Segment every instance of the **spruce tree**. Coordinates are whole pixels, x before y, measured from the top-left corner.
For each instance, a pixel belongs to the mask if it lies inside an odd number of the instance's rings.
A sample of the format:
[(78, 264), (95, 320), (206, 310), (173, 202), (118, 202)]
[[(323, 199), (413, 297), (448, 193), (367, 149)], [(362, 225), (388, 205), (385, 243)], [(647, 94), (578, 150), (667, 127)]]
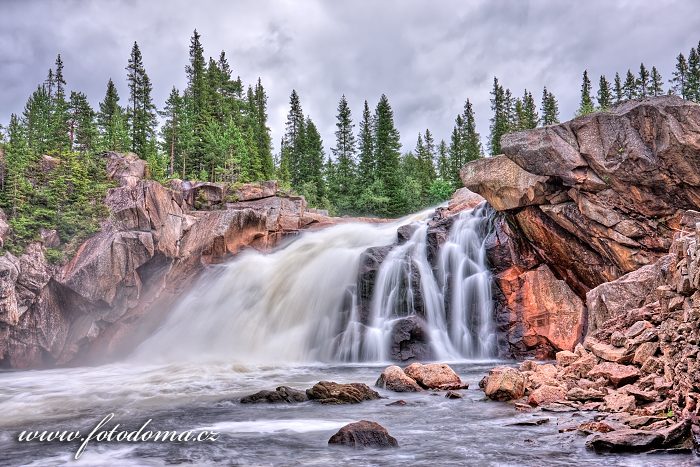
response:
[(444, 140), (441, 140), (438, 146), (438, 152), (437, 173), (439, 178), (453, 184), (452, 168), (450, 163), (449, 154), (449, 150), (448, 146)]
[(7, 130), (7, 142), (4, 149), (4, 153), (6, 175), (4, 179), (4, 194), (5, 206), (11, 210), (12, 217), (16, 217), (23, 212), (23, 208), (27, 205), (25, 202), (31, 188), (26, 176), (27, 168), (31, 160), (23, 129), (16, 115), (12, 113)]
[(637, 98), (637, 82), (630, 69), (629, 71), (628, 69), (625, 81), (623, 85), (623, 90), (626, 100), (631, 100)]
[(401, 146), (399, 133), (394, 124), (393, 111), (386, 95), (382, 94), (375, 110), (373, 121), (374, 158), (376, 162), (376, 177), (381, 185), (381, 194), (389, 200), (386, 206), (379, 214), (388, 215), (396, 215), (402, 212), (404, 208), (404, 200), (401, 196), (400, 159)]
[(324, 199), (326, 196), (326, 189), (323, 177), (323, 173), (325, 158), (321, 136), (311, 118), (307, 117), (304, 123), (304, 137), (303, 141), (302, 158), (300, 162), (301, 175), (301, 185), (302, 193), (306, 195), (312, 205), (319, 206), (325, 204)]
[(294, 89), (290, 96), (290, 107), (285, 128), (285, 133), (282, 144), (282, 161), (289, 170), (291, 184), (295, 187), (301, 187), (304, 181), (304, 169), (302, 166), (302, 162), (304, 147), (304, 126), (305, 122), (299, 96)]
[(599, 109), (604, 111), (609, 109), (612, 105), (612, 91), (609, 83), (604, 75), (601, 75), (599, 81), (599, 86), (597, 98), (598, 104)]
[(271, 179), (274, 175), (274, 164), (272, 154), (270, 131), (268, 125), (267, 102), (267, 96), (259, 77), (255, 87), (254, 93), (256, 126), (254, 131), (254, 135), (258, 154), (261, 164), (261, 174), (264, 179)]
[(550, 92), (545, 87), (543, 91), (542, 104), (542, 124), (546, 126), (554, 124), (559, 123), (559, 115), (558, 104), (554, 95)]
[(57, 153), (67, 150), (70, 146), (68, 127), (69, 114), (68, 113), (68, 104), (66, 96), (66, 83), (63, 72), (64, 65), (60, 53), (55, 60), (55, 71), (53, 77), (53, 82), (55, 86), (55, 91), (52, 96), (51, 138), (51, 150)]
[(645, 98), (647, 96), (647, 92), (649, 88), (650, 80), (650, 76), (648, 71), (642, 62), (641, 64), (638, 77), (636, 83), (636, 95), (641, 98)]
[(376, 171), (376, 162), (374, 158), (373, 124), (369, 106), (365, 99), (363, 110), (362, 119), (360, 123), (358, 138), (359, 161), (358, 174), (358, 186), (365, 187), (371, 186), (375, 179)]
[(663, 81), (661, 76), (655, 66), (653, 66), (651, 71), (649, 87), (648, 88), (648, 94), (652, 96), (658, 96), (663, 95)]
[(85, 93), (72, 91), (70, 96), (69, 105), (69, 131), (71, 147), (72, 151), (86, 152), (95, 150), (97, 136), (97, 130), (95, 122), (95, 113), (89, 103)]
[(509, 131), (511, 123), (511, 104), (509, 95), (499, 83), (497, 78), (494, 77), (493, 86), (491, 93), (491, 108), (493, 115), (491, 119), (489, 145), (490, 150), (492, 155), (501, 154), (501, 137)]
[(685, 99), (689, 99), (687, 82), (688, 78), (688, 65), (684, 56), (681, 52), (677, 57), (676, 62), (675, 70), (672, 75), (672, 79), (668, 82), (671, 84), (671, 91)]
[[(54, 149), (53, 127), (53, 117), (52, 113), (53, 105), (52, 100), (47, 92), (47, 87), (44, 85), (40, 85), (29, 98), (26, 103), (22, 117), (22, 123), (24, 127), (23, 137), (26, 138), (26, 142), (30, 151), (37, 155), (46, 154)], [(15, 132), (16, 135), (20, 133)]]
[(335, 164), (331, 164), (333, 173), (327, 173), (327, 179), (330, 183), (329, 189), (331, 200), (336, 207), (344, 212), (352, 207), (356, 190), (357, 167), (355, 159), (356, 153), (356, 145), (350, 108), (343, 94), (338, 104), (336, 120), (336, 144), (331, 150), (335, 158)]
[(99, 105), (99, 110), (96, 117), (97, 121), (98, 135), (98, 148), (101, 150), (114, 151), (123, 151), (130, 147), (126, 118), (124, 112), (119, 103), (119, 96), (113, 81), (109, 78), (106, 93), (104, 99)]
[[(161, 129), (162, 149), (168, 156), (168, 175), (173, 176), (177, 167), (181, 165), (181, 140), (182, 127), (180, 118), (183, 111), (183, 100), (178, 90), (173, 87), (163, 110), (160, 114), (165, 120)], [(186, 176), (183, 172), (182, 177)]]
[(126, 70), (130, 95), (130, 107), (128, 111), (131, 145), (131, 150), (145, 159), (149, 156), (153, 148), (152, 142), (157, 122), (155, 110), (151, 95), (152, 85), (143, 64), (143, 59), (138, 44), (134, 42)]
[(688, 56), (688, 69), (686, 81), (686, 87), (687, 99), (699, 102), (700, 100), (700, 55), (696, 49), (692, 48)]
[[(206, 156), (203, 146), (203, 133), (208, 126), (208, 85), (206, 73), (206, 63), (200, 33), (195, 29), (190, 40), (189, 55), (189, 62), (186, 67), (187, 85), (185, 92), (185, 104), (190, 122), (190, 130), (193, 134), (189, 137), (192, 144), (189, 164), (193, 175), (199, 174), (206, 166)], [(219, 120), (220, 125), (225, 123)]]
[(619, 104), (623, 101), (625, 97), (624, 95), (622, 83), (620, 78), (619, 73), (616, 72), (614, 81), (615, 103), (615, 104)]
[(587, 70), (584, 70), (582, 79), (580, 104), (576, 114), (579, 116), (586, 115), (591, 113), (594, 111), (594, 107), (591, 95), (591, 83), (588, 77)]
[(535, 102), (532, 93), (528, 92), (527, 89), (524, 91), (523, 102), (522, 100), (524, 118), (523, 120), (522, 129), (531, 129), (536, 128), (539, 120)]

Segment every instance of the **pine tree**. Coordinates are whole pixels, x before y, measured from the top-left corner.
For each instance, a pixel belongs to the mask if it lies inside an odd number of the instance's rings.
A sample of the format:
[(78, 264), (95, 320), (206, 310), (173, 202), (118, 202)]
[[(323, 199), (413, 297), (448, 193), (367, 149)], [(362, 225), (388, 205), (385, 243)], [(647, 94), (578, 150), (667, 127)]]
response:
[(200, 172), (204, 169), (206, 155), (203, 149), (203, 140), (202, 135), (208, 124), (209, 110), (207, 105), (209, 96), (203, 47), (201, 41), (201, 36), (195, 28), (190, 41), (189, 54), (189, 62), (186, 67), (187, 85), (185, 92), (185, 104), (192, 123), (191, 127), (192, 133), (191, 139), (192, 143), (190, 163), (194, 174)]
[(616, 72), (614, 82), (615, 100), (615, 104), (620, 104), (624, 99), (625, 98), (622, 85), (621, 79), (619, 75), (620, 74)]
[(94, 150), (96, 144), (97, 134), (97, 130), (95, 122), (95, 113), (90, 105), (86, 96), (84, 93), (72, 91), (70, 96), (69, 105), (69, 129), (71, 148), (72, 151), (86, 152)]
[(96, 116), (98, 132), (98, 148), (101, 150), (114, 151), (123, 151), (130, 147), (126, 118), (124, 111), (119, 104), (119, 96), (113, 81), (109, 78), (106, 93), (104, 99), (99, 105), (99, 111)]
[(471, 102), (467, 98), (462, 114), (457, 116), (455, 120), (455, 126), (453, 130), (449, 150), (450, 158), (451, 176), (445, 179), (450, 181), (457, 186), (461, 184), (459, 173), (462, 167), (469, 162), (477, 159), (482, 156), (481, 138), (476, 128), (475, 116)]
[(374, 182), (376, 173), (376, 163), (374, 157), (373, 128), (373, 123), (368, 103), (365, 99), (364, 104), (362, 118), (360, 125), (358, 137), (359, 160), (358, 175), (358, 186), (368, 187)]
[(638, 77), (636, 81), (636, 95), (641, 98), (646, 98), (650, 82), (650, 76), (648, 71), (642, 62), (641, 64)]
[(131, 150), (142, 157), (147, 158), (153, 150), (152, 141), (157, 123), (155, 109), (151, 96), (152, 85), (144, 67), (141, 53), (138, 44), (134, 42), (128, 64), (126, 68), (130, 95), (130, 107), (128, 111), (128, 116), (130, 128)]
[(542, 124), (546, 126), (555, 124), (559, 122), (559, 115), (558, 104), (556, 99), (553, 93), (549, 92), (545, 86), (543, 91), (542, 104)]
[(399, 133), (394, 124), (393, 112), (386, 95), (382, 94), (375, 110), (373, 121), (374, 158), (376, 162), (376, 177), (381, 186), (381, 194), (388, 199), (388, 203), (380, 214), (389, 215), (395, 215), (402, 212), (404, 205), (404, 201), (401, 196), (400, 159), (401, 146)]
[(623, 85), (623, 91), (626, 99), (629, 100), (635, 99), (637, 96), (637, 82), (630, 69), (629, 71), (628, 69), (625, 81)]
[(594, 111), (594, 107), (591, 95), (591, 85), (590, 81), (588, 77), (587, 70), (584, 70), (582, 79), (580, 104), (577, 113), (578, 116), (586, 115), (591, 113)]
[(509, 95), (499, 83), (497, 78), (494, 78), (491, 94), (491, 107), (493, 114), (491, 119), (489, 145), (490, 150), (492, 155), (501, 154), (501, 137), (509, 131), (512, 117), (511, 112), (511, 104)]
[(609, 83), (604, 75), (601, 75), (599, 81), (599, 88), (597, 98), (598, 104), (598, 108), (604, 111), (609, 109), (612, 105), (612, 91)]
[(343, 94), (338, 104), (336, 120), (336, 144), (331, 150), (335, 158), (335, 164), (331, 164), (333, 171), (327, 175), (330, 185), (330, 197), (334, 205), (345, 212), (352, 207), (356, 190), (356, 163), (355, 159), (356, 153), (356, 144), (350, 108)]
[(427, 203), (428, 199), (428, 191), (432, 183), (436, 176), (433, 163), (434, 153), (434, 141), (430, 132), (426, 129), (425, 140), (421, 133), (418, 134), (415, 151), (416, 161), (416, 170), (412, 175), (417, 181), (420, 187), (420, 194), (421, 204)]
[(658, 96), (663, 95), (663, 81), (661, 76), (655, 66), (653, 66), (651, 71), (649, 87), (648, 88), (648, 94), (652, 96)]
[(671, 91), (685, 99), (689, 99), (688, 86), (687, 87), (688, 73), (688, 65), (684, 56), (681, 52), (677, 57), (677, 60), (675, 70), (672, 75), (672, 79), (668, 82), (671, 84)]

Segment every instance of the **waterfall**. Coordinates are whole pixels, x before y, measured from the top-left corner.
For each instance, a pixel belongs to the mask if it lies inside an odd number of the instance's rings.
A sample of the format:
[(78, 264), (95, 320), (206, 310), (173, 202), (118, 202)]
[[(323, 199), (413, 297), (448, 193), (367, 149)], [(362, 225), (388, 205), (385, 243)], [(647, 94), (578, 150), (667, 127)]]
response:
[[(483, 244), (488, 220), (484, 207), (459, 213), (439, 251), (431, 258), (429, 240), (432, 209), (391, 223), (380, 224), (360, 223), (344, 224), (313, 232), (306, 232), (284, 247), (268, 254), (246, 251), (229, 263), (212, 268), (171, 312), (163, 325), (134, 351), (132, 358), (144, 361), (219, 360), (258, 363), (326, 361), (385, 361), (391, 359), (389, 347), (396, 322), (408, 318), (420, 320), (427, 334), (425, 345), (430, 347), (432, 358), (443, 360), (485, 357), (493, 354), (495, 338), (492, 320), (490, 281)], [(408, 241), (393, 247), (379, 264), (369, 305), (358, 293), (358, 276), (364, 252), (371, 247), (392, 245), (397, 239), (396, 229), (405, 224), (415, 228)], [(369, 306), (369, 313), (363, 313), (363, 307)]]

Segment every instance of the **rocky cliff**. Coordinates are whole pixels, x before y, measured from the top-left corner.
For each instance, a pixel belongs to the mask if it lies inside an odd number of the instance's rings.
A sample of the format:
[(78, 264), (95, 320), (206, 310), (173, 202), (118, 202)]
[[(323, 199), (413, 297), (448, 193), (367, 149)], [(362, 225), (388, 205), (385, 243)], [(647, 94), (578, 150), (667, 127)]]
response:
[[(83, 243), (69, 262), (62, 266), (52, 266), (45, 260), (44, 249), (52, 240), (51, 232), (42, 233), (43, 241), (31, 244), (20, 258), (6, 252), (0, 259), (0, 368), (33, 368), (96, 361), (125, 351), (148, 335), (160, 321), (172, 304), (207, 264), (224, 260), (244, 248), (268, 250), (302, 229), (341, 221), (307, 208), (304, 198), (281, 193), (275, 182), (244, 185), (233, 191), (221, 184), (174, 182), (169, 189), (154, 181), (144, 179), (146, 163), (133, 154), (108, 153), (104, 155), (109, 175), (121, 186), (110, 190), (105, 201), (110, 213), (100, 232)], [(6, 224), (0, 221), (0, 235), (7, 234)]]
[(596, 113), (561, 124), (505, 135), (502, 141), (504, 154), (474, 162), (464, 167), (460, 175), (466, 187), (484, 196), (498, 212), (493, 233), (489, 239), (489, 258), (495, 273), (495, 295), (502, 353), (515, 356), (532, 355), (551, 357), (556, 350), (570, 350), (583, 339), (588, 323), (586, 295), (591, 289), (655, 262), (668, 253), (686, 210), (700, 208), (700, 106), (671, 96), (626, 103), (609, 112)]

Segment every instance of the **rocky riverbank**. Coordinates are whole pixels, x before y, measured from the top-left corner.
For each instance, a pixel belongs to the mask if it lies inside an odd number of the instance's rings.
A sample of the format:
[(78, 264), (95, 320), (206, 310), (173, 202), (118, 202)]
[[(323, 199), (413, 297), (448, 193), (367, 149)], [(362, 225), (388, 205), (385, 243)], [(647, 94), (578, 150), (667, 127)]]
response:
[[(315, 228), (354, 220), (346, 218), (330, 218), (325, 212), (309, 209), (303, 197), (293, 196), (280, 190), (275, 182), (242, 185), (234, 188), (221, 184), (173, 181), (169, 187), (145, 178), (146, 163), (133, 154), (105, 153), (104, 157), (108, 174), (119, 186), (108, 191), (105, 202), (110, 212), (100, 231), (81, 245), (72, 259), (64, 265), (52, 265), (45, 258), (46, 247), (57, 247), (55, 232), (42, 232), (42, 240), (29, 245), (20, 257), (7, 252), (0, 259), (0, 368), (38, 368), (95, 362), (121, 355), (146, 337), (161, 323), (165, 313), (196, 278), (206, 265), (223, 261), (246, 248), (267, 251), (304, 229)], [(8, 226), (0, 221), (0, 235), (9, 235)]]

